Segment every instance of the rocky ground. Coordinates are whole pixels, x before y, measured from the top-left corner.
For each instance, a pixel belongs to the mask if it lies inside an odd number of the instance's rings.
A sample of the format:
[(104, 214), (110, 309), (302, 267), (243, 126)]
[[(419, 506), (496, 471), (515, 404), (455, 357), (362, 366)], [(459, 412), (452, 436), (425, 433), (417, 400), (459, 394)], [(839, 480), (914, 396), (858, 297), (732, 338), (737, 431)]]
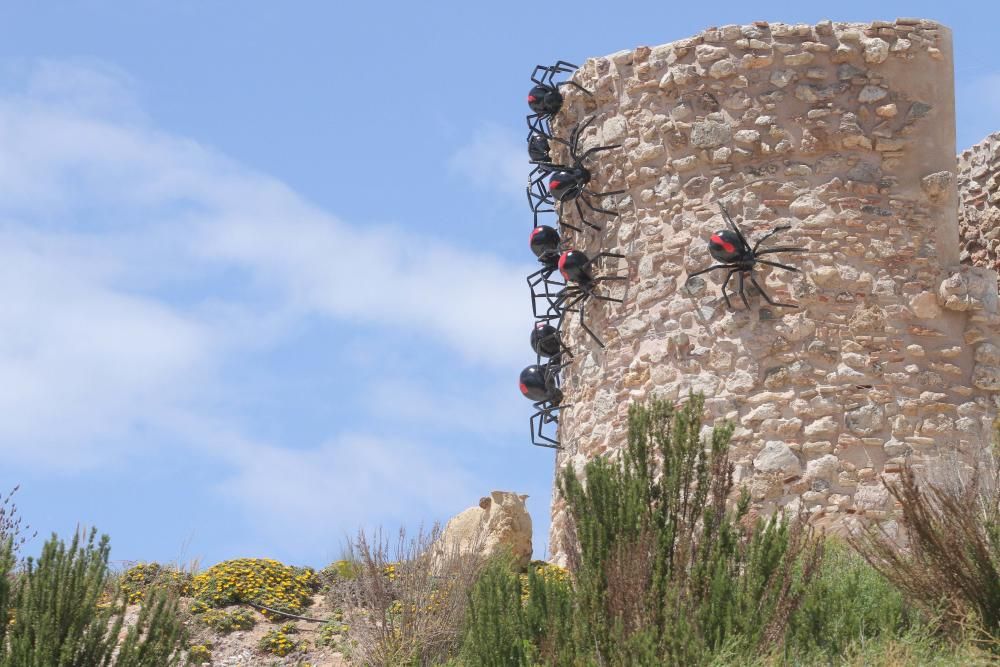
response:
[[(212, 660), (203, 664), (215, 667), (340, 667), (350, 664), (344, 651), (337, 647), (321, 645), (320, 636), (321, 623), (290, 619), (271, 622), (258, 612), (254, 612), (257, 623), (252, 629), (221, 633), (208, 627), (192, 615), (187, 622), (192, 646), (208, 646)], [(297, 631), (286, 634), (298, 648), (284, 656), (274, 655), (259, 648), (260, 639), (269, 631), (278, 630), (290, 622)], [(310, 618), (325, 619), (332, 617), (337, 610), (321, 595), (316, 595), (312, 604), (302, 615)], [(130, 605), (126, 620), (127, 624), (133, 624), (138, 617), (139, 605)], [(181, 609), (189, 608), (194, 599), (181, 598)], [(226, 608), (227, 610), (251, 609), (243, 605)], [(346, 643), (346, 639), (340, 634), (338, 643)]]

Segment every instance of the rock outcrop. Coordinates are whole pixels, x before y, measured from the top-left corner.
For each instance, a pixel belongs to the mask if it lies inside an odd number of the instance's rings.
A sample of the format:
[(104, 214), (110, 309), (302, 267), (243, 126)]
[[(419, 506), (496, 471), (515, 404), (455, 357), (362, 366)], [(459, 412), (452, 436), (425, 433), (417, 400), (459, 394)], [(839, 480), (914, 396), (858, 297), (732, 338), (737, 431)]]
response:
[[(929, 466), (943, 454), (971, 450), (989, 441), (1000, 394), (1000, 322), (993, 270), (960, 264), (951, 32), (945, 26), (917, 18), (888, 22), (793, 25), (766, 22), (710, 28), (691, 38), (587, 60), (573, 78), (594, 95), (570, 92), (553, 128), (563, 138), (581, 121), (597, 116), (581, 138), (581, 153), (598, 145), (622, 145), (589, 159), (593, 191), (627, 190), (625, 195), (600, 200), (602, 208), (617, 208), (618, 218), (601, 217), (602, 231), (583, 235), (564, 228), (567, 243), (589, 254), (605, 251), (626, 255), (595, 266), (595, 272), (629, 276), (627, 282), (601, 285), (601, 292), (626, 302), (589, 301), (587, 323), (608, 345), (601, 350), (570, 317), (562, 335), (575, 357), (563, 373), (563, 399), (556, 466), (581, 470), (586, 461), (620, 451), (626, 440), (628, 404), (654, 397), (680, 401), (691, 391), (705, 393), (705, 425), (724, 419), (737, 424), (731, 444), (737, 480), (748, 488), (759, 512), (796, 502), (815, 517), (886, 516), (893, 504), (881, 481), (898, 474), (905, 460)], [(796, 272), (758, 266), (753, 275), (774, 300), (797, 308), (772, 306), (748, 283), (749, 308), (734, 294), (738, 275), (730, 283), (732, 309), (721, 296), (725, 270), (686, 278), (711, 264), (708, 237), (725, 226), (718, 204), (724, 203), (752, 243), (777, 227), (789, 228), (763, 245), (801, 247), (808, 252), (770, 256), (798, 268)], [(550, 543), (556, 562), (566, 529), (566, 506), (555, 492)], [(988, 200), (997, 180), (976, 167), (969, 176)], [(566, 148), (555, 145), (552, 156), (563, 163)], [(580, 226), (570, 206), (566, 222)]]
[(446, 553), (454, 548), (464, 553), (476, 551), (488, 557), (505, 548), (509, 550), (519, 567), (525, 567), (530, 562), (532, 553), (532, 522), (525, 505), (527, 495), (503, 491), (493, 491), (489, 496), (481, 498), (478, 505), (461, 512), (447, 522), (439, 542), (438, 553)]

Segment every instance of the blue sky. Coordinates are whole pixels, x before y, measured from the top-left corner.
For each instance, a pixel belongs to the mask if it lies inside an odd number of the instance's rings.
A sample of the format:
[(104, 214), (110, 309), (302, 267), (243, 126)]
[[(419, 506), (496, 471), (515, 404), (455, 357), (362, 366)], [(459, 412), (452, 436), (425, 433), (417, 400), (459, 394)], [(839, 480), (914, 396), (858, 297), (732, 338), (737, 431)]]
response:
[(20, 514), (43, 534), (91, 524), (111, 534), (114, 560), (214, 561), (252, 555), (320, 566), (338, 556), (346, 537), (362, 526), (414, 526), (448, 518), (496, 488), (527, 493), (535, 524), (536, 557), (544, 555), (553, 456), (527, 442), (529, 406), (516, 389), (515, 375), (532, 359), (527, 343), (531, 317), (523, 277), (531, 268), (525, 203), (524, 100), (534, 64), (584, 58), (686, 37), (707, 26), (763, 19), (804, 22), (924, 16), (942, 21), (955, 33), (959, 149), (1000, 128), (1000, 66), (994, 54), (1000, 9), (984, 3), (630, 3), (626, 14), (609, 3), (498, 3), (146, 2), (0, 3), (0, 491), (21, 482)]

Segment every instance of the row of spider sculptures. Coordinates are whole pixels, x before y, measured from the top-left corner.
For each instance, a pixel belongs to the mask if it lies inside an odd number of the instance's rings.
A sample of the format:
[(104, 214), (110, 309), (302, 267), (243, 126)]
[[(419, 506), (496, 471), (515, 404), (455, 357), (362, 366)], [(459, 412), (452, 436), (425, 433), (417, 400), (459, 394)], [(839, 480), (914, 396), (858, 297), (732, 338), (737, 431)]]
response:
[[(602, 192), (591, 188), (593, 156), (621, 147), (617, 145), (597, 146), (581, 152), (581, 137), (596, 118), (592, 115), (574, 127), (566, 139), (555, 136), (550, 123), (565, 102), (561, 89), (568, 86), (588, 95), (593, 94), (572, 80), (556, 81), (558, 75), (574, 72), (576, 66), (561, 60), (552, 66), (536, 66), (528, 99), (533, 114), (527, 116), (530, 172), (526, 191), (534, 222), (529, 245), (542, 267), (527, 277), (535, 323), (529, 339), (537, 361), (522, 371), (519, 386), (536, 411), (529, 419), (532, 444), (560, 449), (559, 441), (548, 433), (548, 426), (558, 427), (559, 410), (570, 406), (564, 404), (560, 373), (574, 358), (562, 339), (562, 327), (568, 314), (579, 314), (580, 327), (603, 349), (604, 341), (588, 326), (585, 309), (589, 299), (620, 303), (624, 301), (601, 292), (600, 284), (627, 280), (624, 275), (601, 275), (596, 269), (602, 259), (623, 259), (624, 255), (602, 251), (591, 256), (565, 242), (566, 229), (582, 235), (586, 230), (603, 231), (592, 219), (594, 213), (617, 216), (616, 212), (597, 205), (591, 199), (623, 194), (623, 190)], [(737, 292), (747, 309), (751, 308), (745, 287), (748, 280), (767, 303), (775, 307), (798, 307), (771, 299), (753, 273), (758, 264), (798, 273), (798, 268), (763, 257), (784, 252), (805, 252), (805, 248), (782, 246), (760, 248), (765, 241), (791, 227), (779, 225), (751, 244), (723, 205), (719, 205), (726, 227), (713, 233), (708, 240), (708, 252), (717, 263), (689, 274), (685, 286), (702, 274), (724, 269), (728, 271), (722, 284), (722, 295), (728, 308), (734, 308), (727, 289), (734, 274), (737, 278)], [(570, 156), (569, 164), (556, 163), (549, 152), (554, 145), (563, 145)], [(564, 214), (564, 205), (573, 202), (580, 226)], [(556, 213), (555, 227), (540, 223), (540, 215)]]
[[(538, 65), (530, 78), (534, 84), (528, 95), (528, 103), (533, 113), (527, 116), (528, 132), (527, 142), (530, 171), (526, 193), (534, 220), (529, 245), (542, 267), (527, 277), (534, 321), (530, 342), (537, 361), (522, 371), (519, 384), (522, 394), (532, 401), (536, 411), (529, 419), (532, 444), (559, 449), (559, 442), (547, 432), (550, 425), (557, 427), (559, 411), (563, 408), (560, 371), (572, 360), (572, 354), (561, 338), (562, 327), (568, 313), (578, 313), (582, 329), (602, 348), (604, 343), (587, 324), (585, 307), (589, 299), (619, 302), (623, 301), (598, 292), (596, 288), (603, 282), (626, 280), (625, 276), (603, 276), (594, 274), (595, 265), (605, 258), (623, 258), (617, 253), (599, 253), (591, 257), (565, 242), (558, 227), (582, 234), (586, 228), (596, 231), (603, 230), (593, 219), (593, 214), (618, 215), (596, 204), (591, 199), (622, 194), (624, 190), (603, 192), (592, 189), (591, 161), (594, 155), (621, 147), (617, 145), (601, 146), (580, 150), (581, 137), (595, 119), (593, 115), (574, 127), (567, 138), (556, 137), (552, 130), (551, 121), (564, 105), (562, 89), (568, 86), (590, 96), (591, 92), (571, 80), (556, 81), (557, 76), (575, 71), (577, 66), (563, 61), (550, 66)], [(554, 144), (565, 146), (570, 161), (565, 164), (554, 161), (550, 152)], [(563, 210), (572, 201), (579, 220), (579, 227), (569, 221)], [(557, 226), (541, 224), (540, 216), (555, 213)]]

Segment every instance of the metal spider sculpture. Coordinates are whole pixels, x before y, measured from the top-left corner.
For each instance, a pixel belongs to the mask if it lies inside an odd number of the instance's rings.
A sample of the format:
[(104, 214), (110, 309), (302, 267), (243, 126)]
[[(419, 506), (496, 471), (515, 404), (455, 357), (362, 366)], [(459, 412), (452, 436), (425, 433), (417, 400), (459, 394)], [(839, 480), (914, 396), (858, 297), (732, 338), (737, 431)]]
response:
[(757, 263), (799, 273), (798, 268), (777, 262), (761, 259), (761, 255), (783, 252), (806, 252), (807, 248), (795, 247), (774, 247), (763, 250), (758, 250), (763, 242), (778, 233), (790, 229), (787, 225), (774, 228), (756, 241), (752, 248), (725, 208), (720, 203), (720, 209), (725, 220), (730, 228), (717, 231), (709, 239), (709, 251), (712, 257), (720, 263), (695, 272), (688, 276), (685, 285), (695, 276), (718, 269), (729, 269), (722, 286), (722, 293), (728, 308), (732, 307), (726, 288), (733, 275), (738, 274), (738, 292), (747, 309), (751, 308), (745, 290), (744, 279), (747, 275), (751, 283), (757, 288), (764, 300), (772, 306), (798, 308), (795, 304), (778, 303), (772, 300), (755, 278), (753, 270)]
[(537, 357), (537, 361), (540, 365), (542, 357), (557, 364), (561, 364), (563, 353), (572, 358), (572, 353), (562, 341), (559, 329), (544, 321), (540, 321), (535, 324), (530, 336), (530, 344)]
[[(533, 169), (529, 174), (526, 192), (529, 205), (533, 213), (533, 222), (535, 227), (539, 227), (539, 215), (545, 213), (556, 213), (555, 202), (549, 193), (544, 181), (553, 172), (555, 165), (551, 162), (549, 138), (537, 133), (531, 133), (528, 143), (529, 163), (533, 165)], [(559, 219), (560, 225), (581, 233), (580, 228)], [(550, 139), (568, 146), (568, 142), (558, 138)]]
[(555, 77), (560, 74), (573, 72), (579, 67), (565, 61), (559, 61), (551, 66), (537, 65), (530, 79), (536, 84), (530, 89), (527, 99), (529, 106), (534, 113), (526, 117), (530, 133), (539, 133), (551, 139), (552, 135), (549, 124), (551, 120), (562, 108), (563, 98), (560, 87), (568, 85), (576, 88), (588, 95), (592, 96), (591, 92), (572, 80), (556, 82)]
[[(557, 306), (557, 300), (562, 289), (566, 287), (566, 283), (551, 278), (559, 269), (559, 261), (562, 251), (562, 243), (559, 233), (552, 227), (545, 225), (539, 225), (532, 230), (529, 239), (529, 246), (543, 267), (526, 277), (531, 294), (533, 314), (536, 319), (547, 321), (560, 319), (562, 310)], [(542, 304), (542, 314), (539, 314), (539, 304)]]
[(561, 254), (558, 263), (559, 271), (569, 284), (561, 290), (553, 308), (561, 312), (559, 321), (561, 330), (562, 320), (568, 312), (579, 312), (581, 326), (597, 343), (601, 348), (605, 347), (604, 343), (587, 325), (585, 319), (585, 303), (590, 298), (619, 303), (625, 300), (595, 293), (595, 289), (600, 282), (626, 281), (628, 276), (594, 276), (590, 268), (601, 258), (612, 258), (623, 259), (625, 255), (608, 252), (601, 252), (589, 259), (583, 251), (571, 249)]
[(558, 412), (565, 406), (561, 405), (563, 395), (559, 385), (559, 371), (561, 367), (557, 364), (551, 362), (544, 364), (532, 364), (521, 371), (519, 382), (519, 386), (523, 395), (533, 402), (533, 407), (537, 410), (529, 419), (529, 424), (532, 444), (543, 447), (561, 449), (558, 440), (545, 434), (545, 426), (552, 424), (558, 425)]
[(583, 164), (596, 153), (620, 148), (620, 145), (598, 146), (579, 154), (579, 141), (585, 129), (596, 119), (592, 116), (576, 126), (571, 134), (568, 144), (572, 165), (549, 163), (544, 164), (550, 171), (548, 187), (548, 193), (559, 206), (559, 216), (561, 224), (576, 229), (563, 221), (562, 208), (563, 204), (570, 201), (574, 202), (581, 221), (592, 229), (600, 231), (601, 227), (587, 220), (580, 203), (581, 199), (592, 211), (617, 216), (617, 212), (594, 206), (587, 196), (600, 197), (622, 194), (627, 190), (599, 192), (587, 188), (592, 178), (591, 172)]

